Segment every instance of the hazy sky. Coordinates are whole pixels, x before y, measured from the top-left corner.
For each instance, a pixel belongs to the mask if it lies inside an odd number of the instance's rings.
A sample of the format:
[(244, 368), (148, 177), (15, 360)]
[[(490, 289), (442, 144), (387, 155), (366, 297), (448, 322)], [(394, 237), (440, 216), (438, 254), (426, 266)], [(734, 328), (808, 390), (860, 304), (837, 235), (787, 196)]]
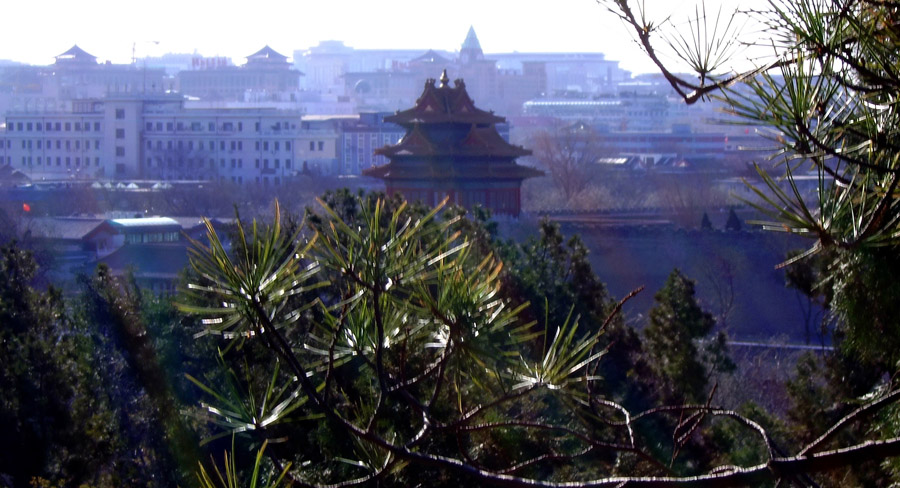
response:
[[(168, 52), (195, 52), (207, 56), (228, 56), (240, 65), (245, 57), (267, 44), (291, 58), (295, 49), (304, 49), (323, 40), (340, 40), (354, 48), (408, 48), (458, 50), (470, 25), (474, 26), (485, 52), (604, 52), (608, 59), (619, 60), (623, 68), (638, 72), (653, 71), (620, 22), (594, 0), (246, 0), (162, 0), (150, 1), (118, 0), (4, 0), (0, 22), (0, 58), (35, 64), (51, 64), (54, 56), (77, 44), (103, 61), (130, 63), (133, 44), (138, 57), (159, 55)], [(652, 7), (658, 20), (671, 15), (674, 22), (683, 22), (693, 10), (696, 0), (640, 0)], [(707, 0), (708, 11), (719, 4), (749, 6), (761, 4), (766, 0)]]

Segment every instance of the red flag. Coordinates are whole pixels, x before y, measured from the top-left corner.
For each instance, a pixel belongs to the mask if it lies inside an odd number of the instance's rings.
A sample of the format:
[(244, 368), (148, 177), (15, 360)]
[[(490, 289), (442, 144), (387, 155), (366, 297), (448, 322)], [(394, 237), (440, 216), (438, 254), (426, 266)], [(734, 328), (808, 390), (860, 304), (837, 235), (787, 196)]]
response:
[(31, 211), (31, 207), (27, 203), (23, 203), (22, 207), (24, 212), (29, 212)]

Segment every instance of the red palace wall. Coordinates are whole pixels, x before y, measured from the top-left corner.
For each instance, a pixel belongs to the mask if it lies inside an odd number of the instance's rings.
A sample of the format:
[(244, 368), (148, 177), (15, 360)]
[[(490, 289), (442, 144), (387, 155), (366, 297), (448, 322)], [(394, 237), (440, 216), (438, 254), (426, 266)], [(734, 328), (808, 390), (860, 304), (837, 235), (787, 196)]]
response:
[(389, 196), (399, 192), (408, 200), (412, 202), (420, 201), (424, 204), (430, 206), (436, 205), (445, 197), (449, 196), (449, 203), (462, 206), (470, 209), (476, 205), (480, 205), (489, 209), (495, 214), (504, 215), (518, 216), (520, 212), (520, 191), (519, 187), (513, 188), (469, 189), (463, 190), (449, 189), (451, 190), (411, 188), (406, 188), (390, 185), (386, 189)]

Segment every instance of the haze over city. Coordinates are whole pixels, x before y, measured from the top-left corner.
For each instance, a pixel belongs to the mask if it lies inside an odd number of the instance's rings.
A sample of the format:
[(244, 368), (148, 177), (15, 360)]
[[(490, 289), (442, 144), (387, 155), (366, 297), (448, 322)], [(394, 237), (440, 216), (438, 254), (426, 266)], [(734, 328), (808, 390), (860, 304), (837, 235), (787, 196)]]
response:
[[(98, 0), (75, 2), (55, 1), (19, 2), (4, 4), (3, 43), (0, 47), (0, 59), (39, 65), (52, 64), (53, 57), (76, 44), (97, 56), (100, 62), (129, 63), (133, 55), (138, 58), (176, 52), (229, 57), (237, 62), (267, 44), (283, 54), (313, 46), (323, 40), (339, 40), (356, 49), (387, 48), (457, 50), (470, 25), (475, 28), (486, 53), (513, 52), (605, 52), (607, 59), (620, 61), (622, 68), (637, 73), (655, 71), (651, 62), (643, 56), (623, 25), (594, 0), (493, 0), (489, 2), (472, 0), (442, 1), (391, 0), (379, 2), (341, 0), (326, 2), (283, 2), (268, 0), (247, 3), (230, 0), (214, 2), (207, 0), (184, 2), (166, 0), (150, 3)], [(657, 24), (669, 16), (675, 24), (684, 23), (697, 2), (690, 0), (653, 0), (645, 2)], [(707, 9), (711, 16), (721, 4), (723, 11), (763, 7), (767, 1), (707, 0)]]
[(6, 0), (0, 11), (0, 337), (0, 488), (422, 487), (697, 486), (900, 487), (900, 109), (898, 0), (157, 0)]
[[(306, 205), (327, 188), (354, 185), (436, 205), (445, 193), (462, 206), (484, 205), (497, 215), (516, 216), (547, 211), (649, 211), (659, 218), (627, 220), (627, 226), (696, 227), (706, 211), (710, 226), (739, 228), (727, 214), (728, 195), (767, 145), (750, 127), (717, 124), (721, 114), (714, 103), (685, 105), (659, 75), (633, 76), (654, 71), (621, 22), (602, 5), (590, 0), (476, 2), (469, 0), (424, 3), (401, 0), (372, 3), (345, 0), (337, 3), (284, 4), (268, 1), (251, 6), (204, 2), (129, 5), (95, 2), (75, 8), (60, 3), (52, 16), (41, 16), (34, 5), (14, 5), (9, 18), (25, 19), (5, 32), (23, 42), (5, 43), (0, 58), (31, 62), (34, 66), (0, 66), (0, 114), (7, 114), (0, 135), (0, 163), (5, 163), (13, 201), (28, 200), (39, 189), (52, 197), (33, 206), (34, 213), (70, 214), (80, 209), (58, 185), (102, 192), (114, 186), (135, 202), (117, 202), (110, 210), (158, 214), (229, 216), (234, 198), (246, 199), (254, 213), (278, 194), (287, 205)], [(471, 152), (479, 171), (460, 171), (460, 188), (431, 190), (432, 181), (396, 182), (393, 175), (420, 174), (416, 167), (391, 166), (430, 145), (411, 132), (414, 120), (428, 120), (435, 107), (445, 107), (461, 127), (451, 139), (463, 146), (440, 149), (451, 154)], [(655, 25), (672, 16), (670, 27), (683, 27), (696, 2), (645, 2)], [(140, 199), (169, 191), (185, 191), (185, 205), (179, 208)], [(645, 283), (661, 284), (671, 267), (654, 260)], [(637, 270), (625, 267), (626, 276), (610, 285), (616, 293), (626, 293)], [(706, 6), (710, 18), (736, 5), (726, 0)], [(493, 182), (497, 169), (481, 165), (495, 157), (505, 158), (501, 179)], [(757, 317), (746, 316), (737, 326), (750, 330)], [(703, 267), (699, 263), (678, 265), (692, 273)], [(208, 205), (198, 195), (212, 190)], [(81, 212), (97, 212), (88, 204)], [(696, 254), (708, 260), (709, 250)]]

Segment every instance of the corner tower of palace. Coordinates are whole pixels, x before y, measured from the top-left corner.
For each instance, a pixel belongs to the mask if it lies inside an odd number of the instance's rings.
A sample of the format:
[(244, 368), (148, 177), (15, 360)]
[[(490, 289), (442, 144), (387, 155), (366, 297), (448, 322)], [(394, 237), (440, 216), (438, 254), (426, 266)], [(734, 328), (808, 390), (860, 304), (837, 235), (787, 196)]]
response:
[(453, 203), (469, 208), (480, 204), (495, 213), (518, 216), (521, 208), (520, 191), (522, 181), (527, 178), (544, 175), (541, 171), (517, 164), (515, 158), (532, 154), (529, 150), (509, 144), (497, 133), (496, 124), (506, 122), (504, 118), (477, 108), (467, 92), (463, 80), (456, 80), (451, 87), (445, 69), (438, 85), (434, 79), (428, 79), (422, 94), (411, 109), (401, 111), (383, 120), (403, 126), (407, 133), (396, 145), (386, 146), (374, 152), (389, 158), (389, 163), (365, 170), (363, 174), (384, 180), (388, 194), (401, 193), (410, 201), (421, 201), (427, 205), (435, 205), (446, 197)]

